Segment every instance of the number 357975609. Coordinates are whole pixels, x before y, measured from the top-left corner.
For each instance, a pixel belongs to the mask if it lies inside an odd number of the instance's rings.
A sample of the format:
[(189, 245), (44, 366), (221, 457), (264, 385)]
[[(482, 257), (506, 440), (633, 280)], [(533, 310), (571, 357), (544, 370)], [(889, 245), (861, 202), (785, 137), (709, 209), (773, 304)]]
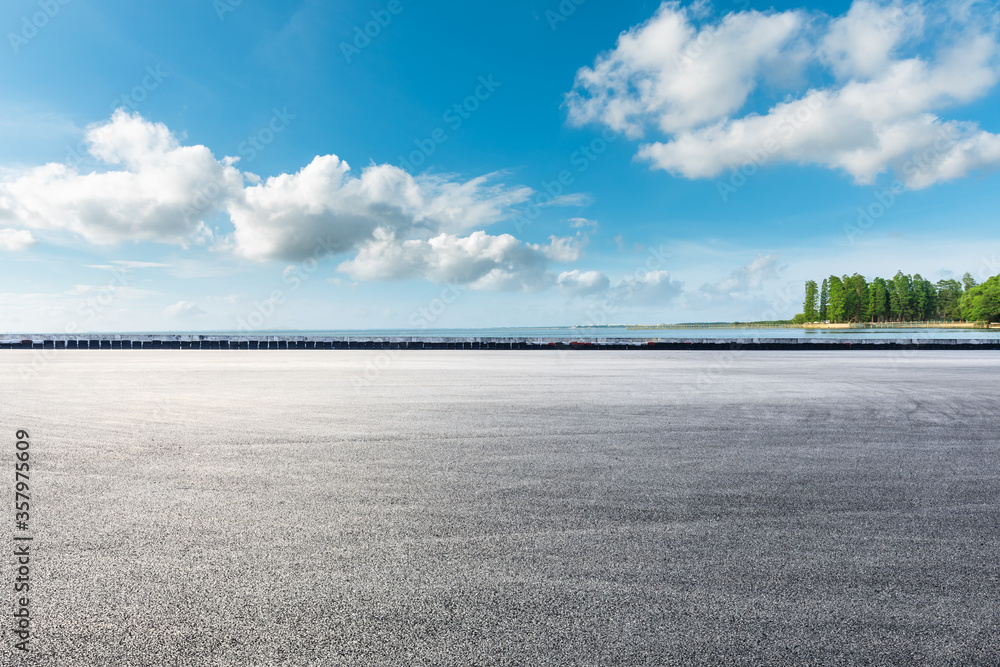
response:
[(17, 440), (16, 446), (15, 481), (15, 506), (16, 514), (15, 519), (20, 522), (29, 520), (30, 497), (29, 492), (30, 450), (29, 436), (27, 432), (19, 429), (16, 433)]

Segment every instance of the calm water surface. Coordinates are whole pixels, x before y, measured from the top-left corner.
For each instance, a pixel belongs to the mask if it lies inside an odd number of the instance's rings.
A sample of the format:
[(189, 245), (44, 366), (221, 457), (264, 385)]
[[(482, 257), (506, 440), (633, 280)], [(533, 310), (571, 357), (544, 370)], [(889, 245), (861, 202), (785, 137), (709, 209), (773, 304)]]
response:
[(465, 338), (540, 338), (594, 340), (613, 338), (630, 338), (650, 340), (679, 338), (688, 339), (769, 338), (808, 338), (849, 340), (859, 338), (973, 339), (1000, 338), (1000, 329), (936, 329), (918, 328), (896, 329), (854, 329), (820, 330), (796, 328), (708, 328), (630, 329), (610, 327), (534, 327), (467, 329), (388, 329), (366, 330), (311, 330), (307, 331), (287, 330), (189, 332), (161, 332), (175, 334), (230, 335), (236, 336), (295, 335), (346, 338), (418, 337), (427, 339), (460, 337)]

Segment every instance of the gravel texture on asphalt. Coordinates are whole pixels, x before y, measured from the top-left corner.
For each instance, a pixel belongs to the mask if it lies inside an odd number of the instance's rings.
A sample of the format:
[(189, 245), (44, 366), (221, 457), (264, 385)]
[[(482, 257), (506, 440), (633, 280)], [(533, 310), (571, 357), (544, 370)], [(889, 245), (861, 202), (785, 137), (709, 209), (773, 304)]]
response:
[[(95, 352), (24, 350), (0, 354), (0, 412), (6, 433), (8, 536), (13, 532), (13, 453), (16, 428), (31, 434), (32, 636), (29, 656), (14, 655), (14, 665), (991, 665), (1000, 663), (1000, 355), (989, 352), (613, 352), (338, 351), (334, 352), (171, 351)], [(10, 610), (13, 557), (6, 557), (2, 584)], [(9, 613), (2, 650), (14, 654)]]

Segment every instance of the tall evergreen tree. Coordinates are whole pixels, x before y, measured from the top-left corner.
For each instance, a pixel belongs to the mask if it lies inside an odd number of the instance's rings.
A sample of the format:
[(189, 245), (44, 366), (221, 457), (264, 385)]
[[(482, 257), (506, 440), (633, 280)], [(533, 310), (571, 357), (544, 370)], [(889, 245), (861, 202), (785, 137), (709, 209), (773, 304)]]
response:
[(854, 288), (854, 282), (853, 277), (845, 275), (840, 278), (844, 292), (843, 303), (844, 312), (843, 316), (844, 320), (848, 322), (853, 320), (857, 306), (856, 302), (857, 298), (857, 294)]
[(959, 307), (959, 302), (963, 293), (963, 284), (954, 279), (938, 280), (935, 286), (936, 290), (936, 318), (943, 320), (961, 319), (961, 311)]
[(907, 321), (912, 318), (913, 312), (912, 278), (898, 270), (892, 281), (893, 285), (892, 316), (897, 321)]
[(933, 286), (930, 282), (924, 279), (918, 274), (913, 275), (913, 283), (912, 288), (914, 297), (913, 304), (915, 318), (924, 321), (932, 320), (935, 316), (936, 305), (935, 301), (936, 293)]
[(962, 282), (964, 286), (965, 291), (969, 291), (969, 290), (977, 285), (977, 283), (970, 273), (966, 272), (962, 278)]
[(872, 282), (870, 288), (870, 320), (874, 322), (879, 321), (887, 321), (891, 315), (889, 307), (889, 294), (885, 280), (877, 276)]
[(819, 316), (818, 303), (818, 290), (817, 283), (811, 279), (805, 282), (805, 297), (803, 311), (806, 322), (816, 322)]
[(848, 292), (846, 302), (846, 315), (848, 320), (852, 320), (860, 323), (868, 320), (870, 311), (869, 296), (869, 286), (863, 275), (856, 273), (851, 276), (844, 279), (845, 290)]
[(827, 313), (828, 318), (831, 322), (840, 323), (845, 321), (846, 313), (846, 292), (842, 280), (836, 276), (832, 276), (828, 279), (829, 285), (829, 300)]
[(828, 280), (824, 279), (822, 282), (820, 294), (819, 313), (819, 319), (825, 322), (828, 318), (828, 303), (829, 299)]

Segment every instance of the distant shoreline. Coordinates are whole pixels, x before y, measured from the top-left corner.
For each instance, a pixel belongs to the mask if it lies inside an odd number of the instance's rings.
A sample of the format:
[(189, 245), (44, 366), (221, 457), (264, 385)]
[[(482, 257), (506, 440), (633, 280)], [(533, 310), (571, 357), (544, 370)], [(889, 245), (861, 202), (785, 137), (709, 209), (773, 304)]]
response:
[(625, 325), (626, 330), (693, 329), (817, 329), (821, 330), (874, 329), (981, 329), (986, 330), (1000, 328), (991, 326), (989, 322), (899, 322), (859, 323), (828, 323), (756, 322), (736, 322), (732, 323), (697, 323), (642, 325)]

